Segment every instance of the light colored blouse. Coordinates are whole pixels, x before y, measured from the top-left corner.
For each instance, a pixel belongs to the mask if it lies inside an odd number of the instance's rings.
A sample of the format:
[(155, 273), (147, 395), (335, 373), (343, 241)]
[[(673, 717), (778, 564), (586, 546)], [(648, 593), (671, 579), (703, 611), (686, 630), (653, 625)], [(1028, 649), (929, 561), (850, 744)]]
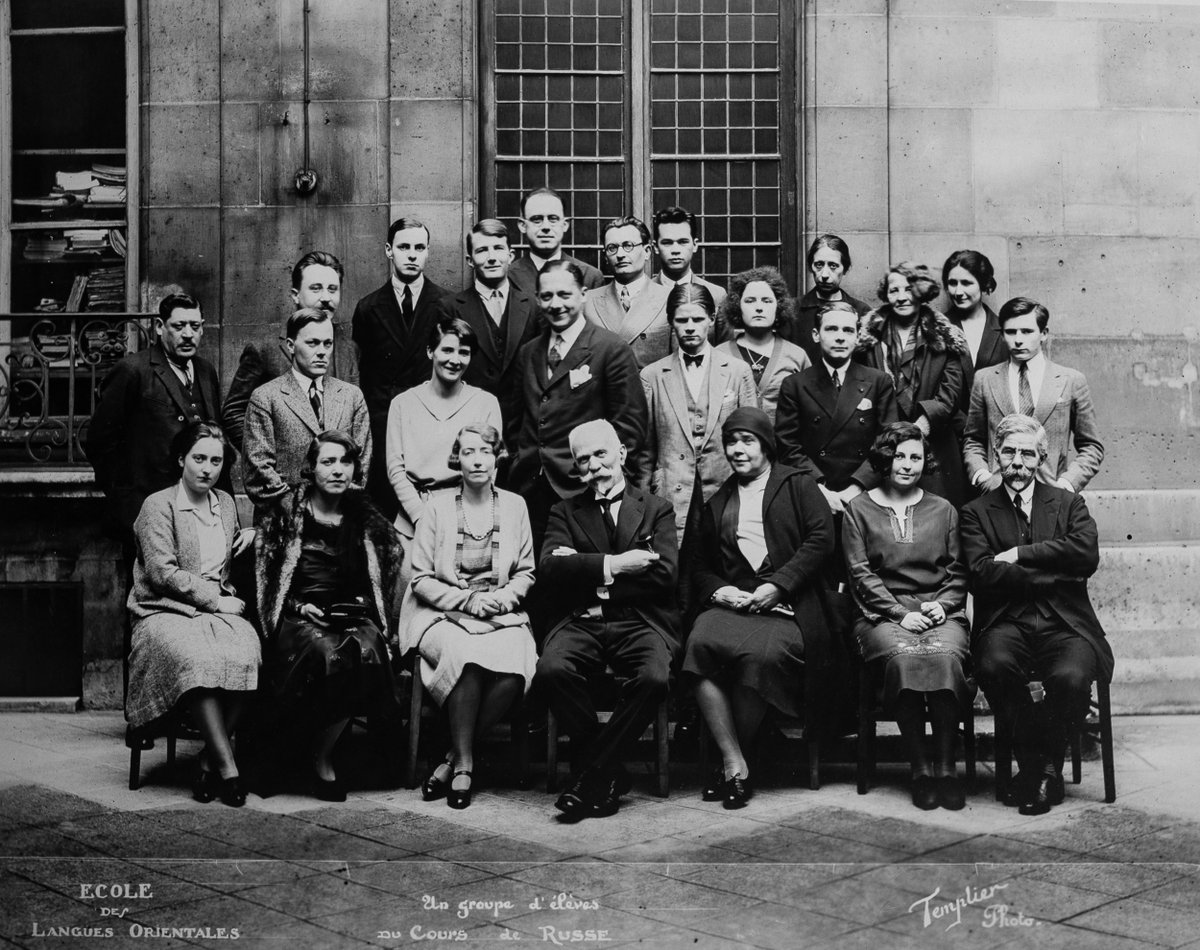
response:
[(213, 492), (209, 492), (205, 502), (198, 506), (191, 503), (181, 481), (178, 486), (175, 502), (176, 512), (188, 512), (194, 517), (200, 558), (200, 576), (209, 580), (220, 581), (226, 558), (226, 536), (222, 518), (220, 501)]
[(768, 554), (763, 519), (763, 505), (765, 489), (772, 469), (768, 466), (762, 474), (749, 483), (738, 485), (739, 505), (737, 531), (737, 543), (739, 549), (753, 570), (758, 571)]

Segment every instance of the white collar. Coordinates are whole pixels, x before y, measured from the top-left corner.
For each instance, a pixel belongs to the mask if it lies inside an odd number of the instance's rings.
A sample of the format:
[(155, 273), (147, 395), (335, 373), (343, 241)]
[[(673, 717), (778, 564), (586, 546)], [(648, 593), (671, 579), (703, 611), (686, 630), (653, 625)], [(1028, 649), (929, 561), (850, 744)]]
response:
[(614, 498), (624, 492), (627, 487), (623, 478), (619, 478), (607, 495), (602, 495), (596, 494), (595, 497), (597, 501)]
[(614, 286), (619, 299), (622, 286), (624, 287), (630, 299), (637, 297), (645, 288), (649, 282), (649, 278), (643, 273), (628, 285), (623, 285), (614, 280)]
[(315, 379), (318, 393), (324, 396), (324, 376), (314, 377), (308, 377), (293, 366), (291, 371), (299, 386), (303, 394), (308, 395), (312, 385)]
[(412, 299), (415, 307), (416, 302), (419, 298), (425, 282), (423, 273), (419, 275), (415, 280), (407, 284), (397, 278), (393, 272), (391, 280), (393, 289), (399, 300), (402, 297), (406, 286), (410, 289)]
[[(202, 513), (200, 508), (190, 500), (181, 480), (177, 486), (177, 491), (175, 496), (174, 505), (177, 511), (196, 511)], [(210, 490), (207, 497), (210, 514), (216, 516), (220, 514), (221, 510), (219, 499), (215, 492)]]
[(830, 365), (822, 356), (821, 361), (824, 367), (827, 377), (836, 373), (840, 382), (844, 383), (849, 365), (849, 361), (836, 368)]
[[(1027, 370), (1030, 376), (1034, 378), (1040, 377), (1044, 372), (1045, 366), (1047, 361), (1044, 352), (1040, 350), (1035, 356), (1026, 361)], [(1019, 364), (1010, 358), (1009, 362), (1010, 366), (1010, 372), (1019, 373)]]
[(749, 482), (744, 484), (739, 483), (739, 491), (755, 493), (763, 492), (771, 474), (772, 466), (768, 465), (761, 474)]
[(568, 327), (560, 332), (549, 327), (551, 345), (557, 335), (562, 340), (564, 351), (562, 355), (565, 355), (565, 351), (570, 349), (583, 331), (586, 325), (586, 321), (582, 314)]
[(1014, 492), (1005, 482), (1004, 487), (1009, 499), (1010, 504), (1014, 504), (1014, 499), (1018, 493), (1022, 500), (1022, 508), (1027, 514), (1030, 512), (1036, 480), (1031, 480), (1027, 486), (1020, 493)]
[(491, 298), (494, 291), (498, 292), (502, 301), (507, 298), (509, 291), (509, 282), (507, 276), (497, 287), (493, 288), (489, 287), (477, 280), (474, 281), (474, 288), (477, 294), (485, 301)]
[(563, 257), (561, 246), (548, 258), (543, 258), (530, 252), (527, 256), (537, 272), (541, 272), (545, 265), (553, 261), (561, 260)]

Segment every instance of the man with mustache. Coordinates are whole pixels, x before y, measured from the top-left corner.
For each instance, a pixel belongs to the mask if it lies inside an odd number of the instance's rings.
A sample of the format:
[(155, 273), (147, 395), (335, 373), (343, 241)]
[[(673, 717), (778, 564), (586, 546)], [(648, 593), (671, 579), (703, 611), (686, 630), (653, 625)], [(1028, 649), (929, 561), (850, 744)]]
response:
[(334, 348), (334, 327), (328, 311), (304, 307), (294, 312), (287, 322), (285, 347), (292, 364), (284, 373), (253, 391), (245, 417), (246, 490), (259, 512), (300, 483), (303, 462), (314, 437), (327, 430), (343, 430), (361, 448), (361, 472), (369, 471), (372, 444), (369, 416), (363, 394), (357, 386), (327, 376)]
[(970, 575), (970, 587), (975, 596), (973, 653), (977, 677), (998, 720), (1007, 723), (1020, 771), (1003, 797), (1024, 815), (1041, 815), (1064, 800), (1062, 769), (1067, 738), (1087, 713), (1093, 680), (1112, 681), (1114, 657), (1088, 596), (1087, 580), (1097, 569), (1099, 558), (1097, 527), (1079, 493), (1037, 479), (1048, 452), (1046, 431), (1036, 418), (1013, 412), (996, 425), (994, 451), (1003, 484), (963, 507), (961, 517), (962, 554)]

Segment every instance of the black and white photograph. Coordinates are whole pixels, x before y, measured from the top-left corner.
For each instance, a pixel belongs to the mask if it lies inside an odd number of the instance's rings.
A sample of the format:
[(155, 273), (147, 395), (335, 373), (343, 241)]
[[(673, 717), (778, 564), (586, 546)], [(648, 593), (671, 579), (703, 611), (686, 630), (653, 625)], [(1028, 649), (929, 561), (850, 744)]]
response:
[(0, 948), (480, 948), (1147, 950), (1200, 946), (1200, 150), (1200, 2), (1170, 0), (0, 0)]

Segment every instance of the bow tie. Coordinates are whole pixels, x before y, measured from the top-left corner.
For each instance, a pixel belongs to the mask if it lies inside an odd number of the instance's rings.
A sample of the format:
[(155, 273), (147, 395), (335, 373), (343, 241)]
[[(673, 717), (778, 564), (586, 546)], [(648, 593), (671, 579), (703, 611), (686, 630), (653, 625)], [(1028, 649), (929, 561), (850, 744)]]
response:
[(691, 355), (689, 354), (682, 354), (683, 364), (685, 368), (692, 367), (699, 367), (703, 364), (704, 354)]
[(622, 501), (623, 499), (624, 490), (623, 489), (611, 496), (601, 497), (596, 498), (597, 502), (603, 507), (607, 508), (614, 504)]

